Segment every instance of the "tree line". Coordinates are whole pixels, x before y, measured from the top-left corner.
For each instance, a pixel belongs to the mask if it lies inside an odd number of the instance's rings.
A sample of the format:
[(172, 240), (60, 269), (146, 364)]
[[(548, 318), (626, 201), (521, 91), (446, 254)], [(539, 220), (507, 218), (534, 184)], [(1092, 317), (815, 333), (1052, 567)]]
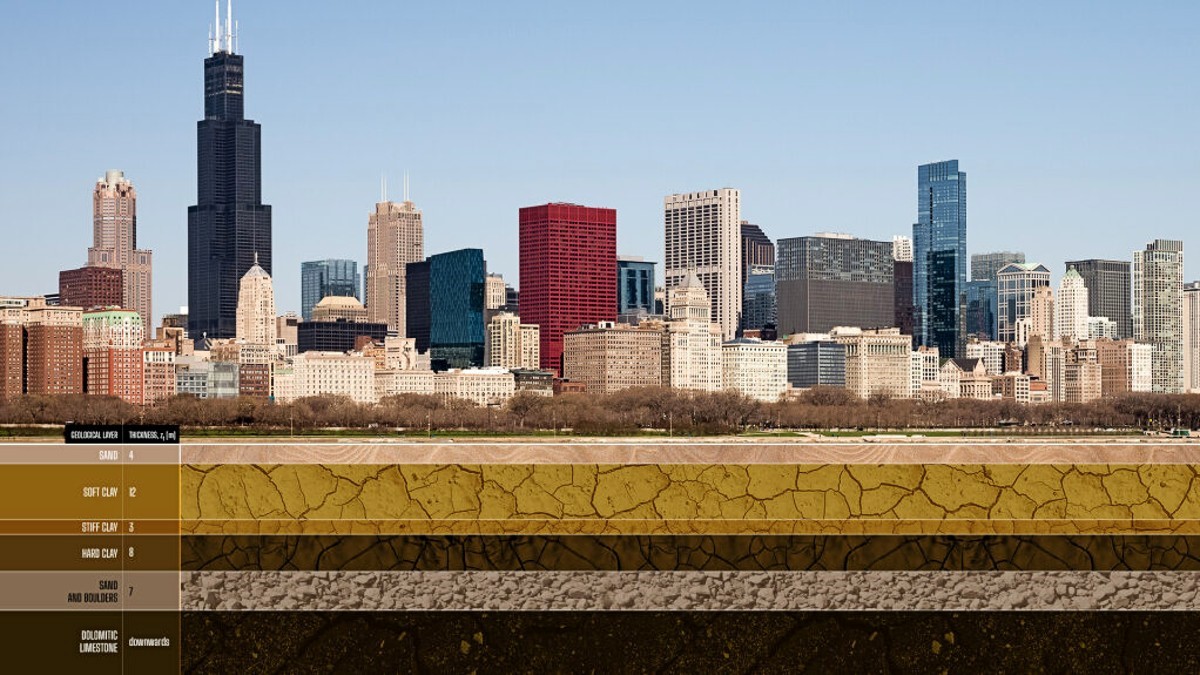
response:
[(24, 396), (0, 400), (0, 425), (55, 425), (69, 421), (104, 424), (177, 424), (185, 428), (210, 428), (265, 433), (299, 433), (322, 429), (356, 429), (365, 433), (459, 431), (508, 434), (566, 432), (587, 435), (622, 435), (651, 431), (682, 435), (726, 434), (755, 430), (854, 430), (887, 432), (893, 430), (987, 428), (1026, 429), (1032, 432), (1049, 429), (1141, 429), (1200, 428), (1200, 395), (1133, 394), (1081, 404), (1056, 403), (1026, 406), (1012, 401), (957, 399), (929, 400), (895, 399), (878, 396), (865, 401), (842, 389), (818, 387), (790, 400), (767, 404), (730, 391), (709, 393), (648, 386), (605, 395), (567, 394), (550, 398), (521, 392), (499, 407), (483, 407), (466, 400), (424, 395), (391, 396), (376, 404), (359, 404), (345, 397), (318, 396), (281, 404), (254, 398), (202, 399), (180, 395), (152, 407), (137, 406), (109, 396)]

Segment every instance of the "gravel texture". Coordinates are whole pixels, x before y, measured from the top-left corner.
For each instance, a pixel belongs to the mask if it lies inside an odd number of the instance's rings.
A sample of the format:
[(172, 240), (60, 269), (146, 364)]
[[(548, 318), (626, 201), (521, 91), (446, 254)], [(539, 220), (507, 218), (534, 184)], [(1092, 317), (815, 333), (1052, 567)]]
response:
[(1088, 572), (1066, 571), (1006, 572), (900, 571), (817, 572), (725, 572), (657, 571), (643, 572), (535, 571), (388, 572), (384, 571), (266, 572), (186, 572), (181, 576), (182, 610), (332, 610), (355, 611), (402, 610), (490, 610), (513, 611), (580, 610), (833, 610), (856, 611), (893, 610), (1199, 610), (1200, 572)]

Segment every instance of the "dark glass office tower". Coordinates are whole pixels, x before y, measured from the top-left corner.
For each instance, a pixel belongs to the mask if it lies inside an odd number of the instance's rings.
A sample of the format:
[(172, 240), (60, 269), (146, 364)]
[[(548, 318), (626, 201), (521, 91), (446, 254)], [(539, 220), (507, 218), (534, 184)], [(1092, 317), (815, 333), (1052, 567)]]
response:
[(1093, 259), (1066, 261), (1066, 269), (1074, 267), (1081, 276), (1088, 291), (1088, 316), (1102, 316), (1111, 319), (1116, 325), (1116, 339), (1124, 339), (1133, 337), (1132, 313), (1131, 306), (1131, 265), (1130, 261)]
[(189, 335), (193, 338), (234, 338), (239, 281), (256, 260), (268, 274), (272, 274), (272, 244), (271, 207), (261, 202), (261, 138), (259, 125), (243, 117), (243, 57), (233, 52), (233, 39), (219, 40), (204, 63), (205, 85), (205, 117), (197, 124), (197, 204), (188, 210), (188, 275)]
[(874, 241), (834, 234), (820, 234), (816, 236), (780, 239), (777, 243), (774, 275), (776, 294), (778, 329), (780, 334), (827, 332), (838, 326), (870, 328), (892, 327), (895, 323), (894, 270), (893, 246), (891, 241)]
[(405, 265), (405, 287), (406, 337), (414, 339), (416, 348), (419, 352), (426, 352), (430, 349), (431, 326), (431, 305), (430, 286), (431, 264), (428, 259), (420, 262), (410, 262)]
[(918, 166), (918, 221), (913, 227), (914, 270), (913, 277), (915, 343), (920, 346), (937, 346), (942, 357), (961, 357), (965, 354), (967, 261), (966, 248), (966, 173), (959, 171), (957, 159)]
[(433, 369), (479, 367), (483, 365), (484, 340), (484, 294), (487, 272), (482, 249), (462, 249), (428, 257), (430, 268), (430, 358)]
[(654, 315), (655, 263), (647, 262), (640, 258), (621, 257), (617, 259), (617, 315), (636, 313), (640, 311)]

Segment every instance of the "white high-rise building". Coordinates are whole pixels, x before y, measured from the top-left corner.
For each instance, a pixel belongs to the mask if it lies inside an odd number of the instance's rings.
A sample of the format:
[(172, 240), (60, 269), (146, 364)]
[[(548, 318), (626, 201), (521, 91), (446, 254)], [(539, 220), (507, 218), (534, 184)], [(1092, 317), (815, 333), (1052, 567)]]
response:
[(672, 388), (708, 391), (720, 391), (723, 386), (723, 365), (721, 333), (720, 326), (711, 321), (709, 296), (696, 274), (688, 274), (682, 283), (669, 292), (668, 318), (663, 335), (664, 343), (664, 383)]
[(913, 262), (913, 245), (911, 237), (900, 235), (895, 235), (892, 240), (893, 242), (893, 259), (896, 261), (909, 262)]
[(1006, 347), (1005, 343), (989, 341), (975, 341), (966, 343), (966, 359), (980, 359), (984, 364), (987, 373), (993, 375), (999, 375), (1004, 373), (1004, 359)]
[(664, 198), (665, 267), (665, 289), (678, 287), (691, 272), (697, 276), (710, 296), (714, 322), (720, 325), (723, 339), (733, 339), (738, 328), (742, 306), (741, 233), (740, 190), (723, 188), (716, 190), (670, 195)]
[(277, 318), (271, 277), (267, 273), (258, 263), (256, 254), (254, 263), (241, 279), (236, 314), (236, 338), (247, 343), (272, 346), (276, 345), (277, 329)]
[(1188, 392), (1195, 393), (1200, 393), (1200, 280), (1186, 285), (1184, 291), (1184, 355), (1185, 387)]
[(916, 398), (935, 396), (940, 389), (939, 381), (940, 356), (938, 347), (919, 346), (915, 351), (910, 352), (911, 397)]
[(1088, 328), (1087, 335), (1087, 339), (1093, 340), (1102, 338), (1117, 339), (1117, 326), (1116, 322), (1109, 318), (1104, 316), (1088, 316), (1087, 321)]
[(498, 274), (488, 274), (485, 278), (485, 291), (484, 306), (485, 310), (495, 310), (503, 307), (506, 303), (506, 297), (507, 293), (505, 281), (502, 275)]
[(1055, 326), (1056, 336), (1073, 340), (1087, 340), (1089, 335), (1088, 322), (1088, 292), (1083, 279), (1072, 266), (1061, 279), (1055, 305)]
[(1134, 333), (1135, 340), (1152, 344), (1152, 391), (1160, 393), (1181, 393), (1184, 389), (1184, 323), (1183, 300), (1184, 254), (1183, 242), (1175, 240), (1154, 240), (1146, 245), (1145, 249), (1133, 253), (1132, 280), (1133, 297), (1132, 302)]
[(537, 370), (540, 366), (540, 333), (539, 326), (535, 324), (522, 324), (518, 316), (510, 312), (500, 312), (493, 316), (485, 327), (484, 362), (487, 367), (507, 369), (524, 369)]

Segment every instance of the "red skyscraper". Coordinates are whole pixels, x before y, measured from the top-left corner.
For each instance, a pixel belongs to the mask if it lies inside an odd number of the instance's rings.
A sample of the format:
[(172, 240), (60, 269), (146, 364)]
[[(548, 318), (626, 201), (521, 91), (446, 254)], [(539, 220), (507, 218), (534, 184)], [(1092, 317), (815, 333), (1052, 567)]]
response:
[(616, 320), (616, 209), (589, 207), (571, 204), (552, 203), (520, 209), (519, 219), (520, 259), (519, 264), (520, 316), (523, 323), (537, 324), (540, 328), (540, 362), (543, 369), (561, 373), (564, 334), (584, 324)]

